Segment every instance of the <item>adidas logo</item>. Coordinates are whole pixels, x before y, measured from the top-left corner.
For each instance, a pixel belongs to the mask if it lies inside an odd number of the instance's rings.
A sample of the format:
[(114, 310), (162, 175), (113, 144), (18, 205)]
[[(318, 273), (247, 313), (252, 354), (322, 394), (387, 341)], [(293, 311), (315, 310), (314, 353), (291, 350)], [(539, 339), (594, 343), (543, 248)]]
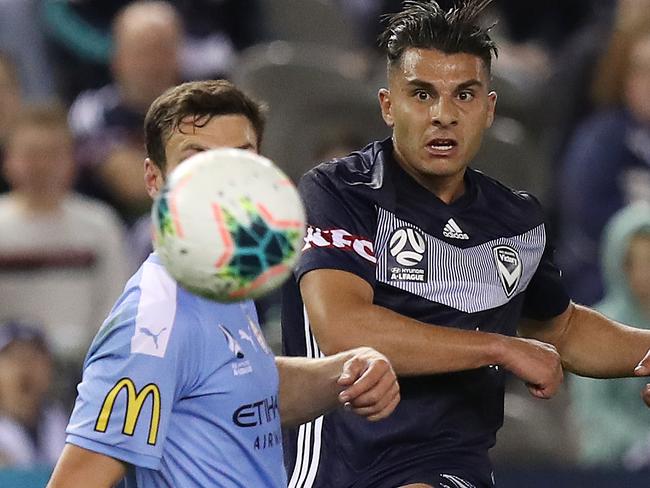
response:
[(468, 240), (469, 238), (468, 234), (464, 233), (457, 223), (455, 222), (453, 218), (450, 218), (445, 225), (443, 231), (443, 235), (448, 238), (464, 240)]

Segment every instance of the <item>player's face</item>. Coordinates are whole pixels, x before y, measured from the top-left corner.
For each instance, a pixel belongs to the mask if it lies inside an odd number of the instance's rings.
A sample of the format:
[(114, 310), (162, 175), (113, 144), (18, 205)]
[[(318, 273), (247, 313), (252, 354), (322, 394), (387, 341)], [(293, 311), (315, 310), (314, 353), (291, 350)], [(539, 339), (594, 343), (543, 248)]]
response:
[(389, 71), (389, 90), (381, 89), (379, 95), (383, 118), (392, 129), (396, 155), (399, 162), (415, 179), (428, 188), (436, 187), (445, 180), (461, 181), (466, 167), (478, 151), (484, 131), (492, 124), (497, 94), (488, 90), (489, 75), (483, 61), (477, 56), (465, 53), (447, 54), (437, 50), (410, 48), (403, 54), (401, 63)]
[[(166, 156), (166, 174), (170, 173), (179, 163), (193, 155), (206, 150), (220, 148), (233, 148), (249, 150), (255, 153), (259, 153), (257, 132), (249, 119), (242, 115), (224, 115), (211, 118), (204, 126), (194, 126), (190, 116), (172, 133), (165, 146)], [(149, 195), (153, 197), (161, 187), (164, 179), (157, 166), (147, 159), (145, 163), (145, 181)]]

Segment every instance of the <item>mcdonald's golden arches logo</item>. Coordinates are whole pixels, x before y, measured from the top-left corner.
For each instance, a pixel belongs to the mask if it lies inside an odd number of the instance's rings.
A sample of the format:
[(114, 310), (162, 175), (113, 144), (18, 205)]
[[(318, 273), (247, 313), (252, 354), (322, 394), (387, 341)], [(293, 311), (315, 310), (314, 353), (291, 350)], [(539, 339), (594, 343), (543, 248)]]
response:
[(148, 444), (152, 445), (156, 444), (160, 421), (161, 411), (161, 400), (159, 387), (153, 383), (148, 384), (139, 391), (137, 391), (134, 383), (131, 378), (122, 378), (116, 383), (108, 393), (105, 398), (101, 408), (95, 426), (95, 430), (99, 432), (106, 432), (106, 431), (114, 406), (117, 397), (123, 389), (126, 390), (126, 402), (124, 423), (122, 431), (125, 435), (133, 436), (142, 409), (148, 397), (151, 396), (151, 414), (149, 424)]

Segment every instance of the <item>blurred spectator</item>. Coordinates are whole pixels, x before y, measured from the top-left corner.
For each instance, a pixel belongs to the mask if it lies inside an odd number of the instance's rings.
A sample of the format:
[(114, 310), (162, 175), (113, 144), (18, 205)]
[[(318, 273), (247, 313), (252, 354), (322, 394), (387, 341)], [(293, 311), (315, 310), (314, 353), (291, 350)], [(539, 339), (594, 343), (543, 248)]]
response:
[[(4, 156), (4, 148), (7, 134), (11, 127), (11, 123), (15, 114), (19, 111), (21, 104), (21, 91), (16, 68), (13, 62), (7, 55), (0, 52), (0, 169), (2, 167)], [(8, 186), (3, 176), (0, 174), (0, 193), (4, 192), (8, 190)]]
[(246, 48), (268, 39), (260, 0), (178, 0), (174, 3), (181, 13), (186, 25), (186, 40), (182, 57), (182, 71), (185, 78), (190, 79), (215, 78), (228, 77), (240, 52)]
[[(65, 98), (71, 100), (81, 91), (102, 86), (110, 81), (109, 64), (114, 41), (111, 37), (111, 26), (117, 13), (134, 0), (42, 0), (44, 5), (44, 18), (50, 43), (50, 48), (58, 62), (59, 76)], [(260, 0), (176, 0), (171, 2), (183, 20), (186, 33), (182, 49), (181, 64), (183, 79), (214, 78), (229, 74), (238, 52), (266, 38)]]
[(44, 324), (57, 356), (80, 362), (92, 338), (122, 288), (127, 277), (126, 255), (123, 246), (124, 234), (120, 223), (113, 210), (103, 204), (72, 193), (71, 188), (74, 175), (73, 147), (72, 138), (67, 126), (65, 110), (55, 106), (36, 106), (15, 115), (7, 141), (4, 173), (13, 190), (0, 196), (0, 318), (18, 318)]
[(15, 61), (17, 68), (16, 77), (21, 80), (24, 97), (31, 102), (48, 100), (56, 95), (56, 86), (52, 71), (52, 67), (46, 51), (42, 27), (39, 14), (39, 7), (42, 0), (0, 0), (0, 50), (6, 53)]
[(600, 110), (579, 126), (565, 155), (558, 183), (560, 194), (561, 236), (558, 261), (565, 274), (565, 280), (570, 292), (576, 301), (590, 305), (599, 300), (603, 293), (598, 260), (598, 246), (603, 227), (615, 212), (627, 204), (638, 200), (650, 201), (650, 89), (650, 31), (646, 24), (642, 32), (628, 32), (625, 43), (617, 43), (615, 58), (620, 67), (618, 84), (612, 85), (610, 93), (615, 96), (616, 106)]
[(509, 33), (509, 38), (516, 43), (536, 42), (548, 49), (553, 49), (561, 46), (590, 20), (594, 10), (603, 7), (595, 6), (596, 3), (612, 8), (616, 0), (600, 0), (596, 2), (592, 0), (547, 0), (543, 2), (533, 3), (516, 0), (496, 0), (495, 3), (500, 12), (500, 16), (507, 26)]
[(132, 3), (118, 14), (114, 23), (114, 38), (115, 42), (111, 66), (115, 82), (98, 90), (83, 93), (75, 101), (70, 111), (70, 123), (77, 142), (81, 166), (80, 187), (81, 192), (104, 199), (114, 206), (125, 220), (130, 224), (149, 208), (150, 200), (144, 189), (142, 163), (145, 157), (142, 126), (146, 112), (151, 102), (166, 89), (179, 81), (179, 53), (182, 37), (182, 27), (179, 15), (169, 3), (158, 1)]
[[(496, 15), (490, 22), (496, 22), (494, 31), (504, 37), (499, 44), (499, 57), (495, 67), (497, 89), (505, 88), (498, 78), (503, 78), (514, 85), (516, 98), (512, 100), (502, 100), (511, 94), (506, 90), (500, 93), (500, 108), (525, 119), (526, 125), (552, 133), (549, 137), (554, 145), (561, 144), (569, 131), (573, 129), (578, 118), (584, 115), (592, 107), (588, 91), (584, 90), (584, 86), (591, 83), (596, 62), (610, 33), (617, 0), (570, 0), (548, 0), (544, 2), (522, 2), (518, 0), (495, 0)], [(518, 103), (521, 107), (509, 107), (513, 102)], [(551, 147), (554, 156), (557, 148)]]
[[(647, 382), (647, 378), (626, 378), (605, 381), (572, 376), (569, 384), (574, 400), (574, 412), (580, 432), (580, 461), (593, 466), (620, 465), (624, 454), (632, 445), (650, 435), (650, 416), (638, 393)], [(640, 203), (628, 207), (617, 213), (607, 225), (603, 240), (602, 262), (606, 293), (604, 300), (595, 305), (597, 309), (611, 318), (639, 328), (650, 329), (650, 205)]]
[(51, 387), (53, 371), (53, 364), (51, 355), (42, 332), (34, 327), (16, 322), (0, 323), (0, 467), (29, 468), (54, 465), (64, 445), (67, 416), (60, 408), (53, 404), (48, 395)]
[(602, 56), (600, 57), (590, 95), (598, 105), (605, 106), (620, 105), (624, 98), (624, 93), (621, 88), (624, 84), (630, 68), (630, 52), (637, 41), (650, 31), (650, 0), (618, 0), (613, 30), (603, 48)]

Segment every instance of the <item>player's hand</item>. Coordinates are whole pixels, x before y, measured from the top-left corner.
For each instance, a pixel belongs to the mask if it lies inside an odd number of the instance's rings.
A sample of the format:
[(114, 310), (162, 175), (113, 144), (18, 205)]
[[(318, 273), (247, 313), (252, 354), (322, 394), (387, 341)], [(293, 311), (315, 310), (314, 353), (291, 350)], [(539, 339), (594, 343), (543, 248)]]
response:
[(389, 361), (384, 355), (369, 347), (365, 347), (353, 350), (353, 357), (345, 362), (337, 382), (343, 389), (339, 395), (339, 401), (347, 408), (359, 415), (365, 417), (371, 421), (376, 421), (384, 418), (391, 414), (400, 400), (399, 386), (396, 375)]
[(532, 396), (543, 399), (549, 399), (556, 393), (563, 379), (563, 373), (560, 356), (553, 345), (532, 339), (520, 338), (509, 338), (505, 346), (505, 358), (501, 365), (510, 371), (525, 382)]
[[(650, 376), (650, 351), (648, 351), (644, 357), (639, 363), (636, 367), (634, 371), (635, 376)], [(641, 392), (642, 399), (649, 408), (650, 406), (650, 383), (643, 388)]]

